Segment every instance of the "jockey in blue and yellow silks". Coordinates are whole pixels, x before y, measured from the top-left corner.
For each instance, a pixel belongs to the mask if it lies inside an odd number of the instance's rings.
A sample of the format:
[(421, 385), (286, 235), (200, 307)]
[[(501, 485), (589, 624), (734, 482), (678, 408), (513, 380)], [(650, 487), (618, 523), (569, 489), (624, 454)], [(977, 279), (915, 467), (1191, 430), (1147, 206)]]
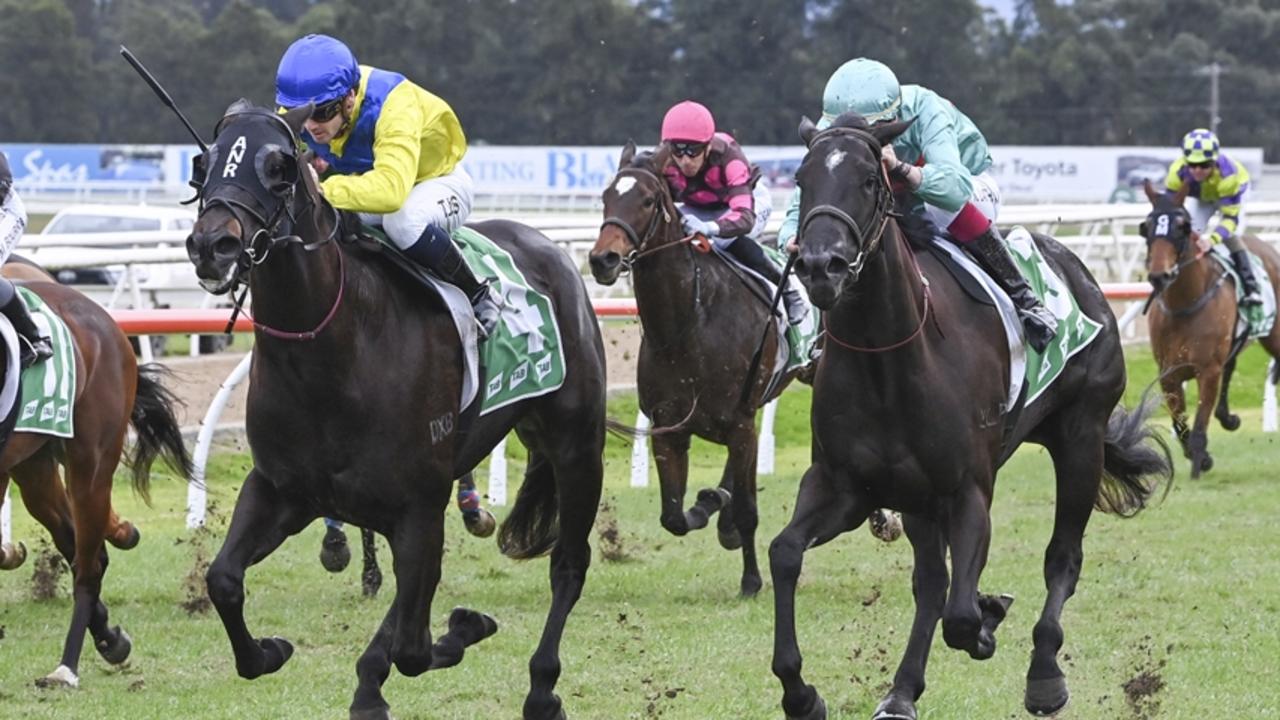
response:
[(1182, 155), (1171, 164), (1165, 180), (1166, 194), (1172, 195), (1187, 186), (1186, 208), (1191, 216), (1192, 230), (1203, 234), (1216, 210), (1219, 216), (1218, 224), (1206, 238), (1211, 245), (1226, 243), (1243, 286), (1241, 305), (1261, 305), (1262, 298), (1243, 239), (1244, 223), (1244, 202), (1250, 187), (1250, 178), (1244, 166), (1221, 152), (1219, 139), (1208, 129), (1195, 129), (1183, 136)]
[(471, 210), (474, 193), (473, 181), (460, 164), (468, 145), (457, 116), (445, 101), (397, 73), (358, 64), (352, 50), (334, 37), (312, 34), (295, 41), (280, 60), (276, 81), (276, 102), (283, 110), (313, 104), (314, 110), (304, 125), (304, 140), (316, 154), (315, 168), (326, 176), (320, 185), (328, 201), (336, 208), (361, 213), (364, 221), (382, 225), (391, 241), (410, 258), (461, 289), (470, 298), (483, 337), (487, 337), (497, 324), (500, 311), (486, 284), (475, 277), (450, 239), (450, 232), (462, 226)]

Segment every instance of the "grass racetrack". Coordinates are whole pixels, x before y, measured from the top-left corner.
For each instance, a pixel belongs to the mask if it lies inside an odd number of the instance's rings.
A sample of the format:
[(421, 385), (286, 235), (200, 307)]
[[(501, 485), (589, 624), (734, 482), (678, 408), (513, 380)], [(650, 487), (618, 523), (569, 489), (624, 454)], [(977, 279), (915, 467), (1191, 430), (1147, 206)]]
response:
[[(212, 512), (208, 530), (192, 534), (184, 529), (185, 486), (168, 475), (153, 481), (154, 506), (146, 507), (119, 480), (115, 504), (143, 530), (142, 544), (130, 552), (113, 551), (102, 598), (135, 643), (132, 656), (122, 668), (109, 668), (86, 642), (79, 691), (39, 691), (32, 680), (55, 669), (70, 616), (69, 577), (52, 578), (54, 598), (34, 601), (34, 556), (19, 570), (0, 574), (0, 718), (345, 718), (355, 683), (354, 665), (390, 602), (394, 582), (385, 543), (380, 554), (387, 580), (375, 601), (360, 597), (357, 536), (352, 566), (340, 575), (327, 574), (316, 559), (323, 527), (317, 522), (248, 573), (246, 614), (254, 635), (289, 638), (297, 651), (280, 672), (251, 682), (238, 679), (217, 613), (203, 610), (202, 564), (217, 551), (249, 457), (224, 448), (214, 453), (209, 474)], [(1280, 718), (1280, 453), (1276, 435), (1260, 432), (1263, 352), (1250, 348), (1242, 358), (1232, 395), (1245, 423), (1235, 434), (1210, 426), (1214, 469), (1194, 483), (1179, 452), (1174, 489), (1164, 501), (1129, 521), (1095, 513), (1085, 538), (1085, 564), (1076, 595), (1065, 607), (1062, 661), (1074, 697), (1059, 718)], [(736, 598), (741, 555), (719, 549), (713, 528), (679, 539), (660, 529), (656, 477), (646, 490), (629, 488), (629, 444), (610, 438), (604, 505), (597, 522), (592, 571), (564, 636), (559, 694), (571, 719), (751, 720), (782, 717), (780, 686), (770, 670), (773, 612), (766, 546), (790, 516), (797, 480), (808, 463), (808, 387), (786, 393), (778, 417), (777, 473), (760, 479), (761, 524), (756, 543), (767, 585), (755, 601)], [(833, 718), (868, 718), (896, 668), (911, 620), (910, 549), (905, 539), (887, 546), (862, 529), (808, 552), (796, 602), (805, 678), (824, 694)], [(383, 691), (399, 719), (518, 719), (528, 683), (527, 663), (542, 627), (549, 601), (546, 559), (517, 563), (501, 557), (492, 541), (470, 538), (451, 509), (443, 577), (432, 608), (433, 632), (441, 633), (450, 608), (461, 604), (495, 616), (499, 634), (470, 649), (461, 666), (408, 679), (393, 672)], [(1016, 595), (994, 658), (980, 663), (946, 647), (937, 632), (919, 717), (928, 720), (1019, 718), (1033, 626), (1045, 596), (1041, 568), (1053, 515), (1053, 483), (1046, 452), (1027, 445), (1002, 470), (993, 507), (993, 539), (982, 590)], [(724, 450), (695, 441), (689, 494), (718, 480)], [(1129, 405), (1155, 373), (1146, 347), (1131, 347)], [(34, 551), (52, 546), (18, 502), (13, 534)], [(627, 422), (634, 420), (634, 395), (613, 400), (610, 414)], [(513, 441), (512, 485), (521, 470)]]

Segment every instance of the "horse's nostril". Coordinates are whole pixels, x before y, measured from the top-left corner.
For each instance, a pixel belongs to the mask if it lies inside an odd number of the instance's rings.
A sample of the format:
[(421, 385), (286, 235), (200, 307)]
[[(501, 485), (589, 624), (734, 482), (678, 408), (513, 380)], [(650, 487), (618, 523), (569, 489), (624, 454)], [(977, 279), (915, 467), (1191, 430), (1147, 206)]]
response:
[(237, 256), (241, 250), (241, 244), (239, 238), (229, 234), (218, 237), (213, 246), (214, 255), (222, 257), (231, 256)]
[(847, 274), (849, 267), (848, 262), (842, 257), (835, 255), (828, 260), (825, 267), (828, 275), (837, 276)]

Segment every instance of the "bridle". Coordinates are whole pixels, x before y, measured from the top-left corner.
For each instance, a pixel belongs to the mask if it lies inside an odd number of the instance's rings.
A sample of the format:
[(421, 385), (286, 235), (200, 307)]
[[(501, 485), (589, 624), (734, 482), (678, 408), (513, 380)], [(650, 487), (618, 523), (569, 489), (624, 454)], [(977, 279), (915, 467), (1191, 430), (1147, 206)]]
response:
[(804, 234), (810, 224), (819, 217), (827, 216), (834, 218), (850, 229), (857, 244), (857, 255), (848, 268), (849, 276), (857, 278), (869, 257), (881, 247), (881, 240), (889, 219), (893, 216), (893, 201), (889, 180), (880, 162), (882, 144), (874, 135), (860, 128), (842, 127), (832, 127), (818, 133), (809, 144), (811, 148), (823, 140), (830, 138), (851, 137), (864, 143), (871, 152), (875, 162), (880, 169), (876, 198), (871, 217), (864, 227), (876, 229), (869, 237), (862, 227), (849, 213), (833, 204), (821, 204), (811, 207), (802, 218), (797, 233), (797, 243), (801, 243)]
[[(831, 137), (852, 137), (867, 145), (880, 171), (877, 175), (876, 199), (867, 228), (876, 228), (870, 237), (849, 213), (832, 204), (820, 204), (810, 208), (801, 221), (797, 234), (797, 243), (802, 242), (803, 233), (817, 217), (832, 216), (850, 229), (859, 250), (854, 262), (849, 265), (846, 278), (857, 278), (870, 257), (882, 249), (882, 238), (890, 219), (896, 216), (889, 180), (880, 161), (882, 144), (874, 135), (860, 128), (832, 127), (817, 134), (810, 144), (811, 148), (821, 140)], [(902, 339), (885, 346), (871, 347), (860, 346), (842, 340), (833, 333), (824, 315), (823, 331), (835, 344), (847, 350), (865, 353), (887, 352), (907, 345), (921, 335), (930, 316), (931, 292), (929, 283), (920, 269), (916, 257), (903, 236), (902, 247), (911, 262), (912, 270), (921, 278), (923, 286), (920, 321), (913, 331)]]
[(622, 260), (622, 272), (629, 272), (638, 260), (651, 254), (667, 249), (692, 243), (695, 236), (685, 237), (678, 241), (650, 247), (649, 244), (656, 233), (660, 216), (668, 225), (678, 214), (665, 180), (646, 168), (633, 167), (620, 170), (618, 174), (629, 173), (638, 174), (652, 180), (659, 189), (659, 207), (655, 208), (643, 233), (638, 233), (630, 223), (618, 216), (609, 216), (602, 221), (601, 230), (610, 226), (618, 227), (627, 238), (632, 249)]
[[(299, 183), (306, 183), (299, 170), (300, 161), (296, 151), (298, 140), (294, 132), (282, 118), (265, 110), (253, 109), (229, 117), (245, 114), (270, 118), (287, 137), (287, 142), (278, 148), (293, 164), (292, 181), (281, 184), (280, 188), (268, 188), (270, 195), (276, 200), (274, 208), (266, 208), (256, 195), (232, 183), (226, 183), (208, 190), (209, 181), (201, 176), (193, 181), (199, 202), (198, 216), (215, 207), (223, 207), (231, 214), (242, 230), (247, 227), (246, 216), (256, 223), (257, 228), (247, 242), (240, 235), (241, 252), (235, 262), (236, 268), (229, 291), (233, 299), (233, 312), (228, 324), (227, 333), (231, 330), (239, 313), (249, 314), (243, 305), (248, 289), (248, 276), (254, 267), (263, 264), (276, 248), (293, 244), (300, 245), (306, 251), (313, 251), (336, 240), (339, 232), (340, 220), (337, 209), (325, 202), (333, 216), (330, 232), (324, 238), (310, 243), (294, 233), (297, 221), (294, 207)], [(314, 339), (335, 317), (344, 295), (345, 283), (344, 259), (341, 246), (337, 244), (339, 285), (333, 305), (317, 326), (309, 331), (283, 331), (253, 320), (254, 327), (275, 338), (301, 341)], [(313, 214), (323, 200), (318, 200), (314, 193), (304, 189), (302, 196), (307, 202), (302, 210)], [(225, 118), (216, 129), (219, 134), (229, 118)], [(239, 194), (247, 195), (252, 202), (241, 200)], [(266, 187), (259, 172), (259, 182)]]
[[(1162, 274), (1169, 279), (1162, 287), (1153, 289), (1143, 308), (1144, 313), (1148, 310), (1152, 302), (1158, 300), (1163, 310), (1173, 316), (1182, 316), (1193, 315), (1206, 306), (1225, 282), (1228, 273), (1219, 270), (1218, 276), (1192, 304), (1184, 308), (1170, 308), (1164, 298), (1164, 294), (1177, 280), (1182, 270), (1200, 261), (1205, 256), (1205, 252), (1197, 250), (1192, 256), (1176, 263)], [(1147, 229), (1145, 236), (1149, 254), (1152, 245), (1157, 238), (1163, 238), (1171, 244), (1179, 259), (1186, 252), (1190, 238), (1190, 231), (1184, 231), (1175, 237), (1170, 231), (1168, 219), (1174, 213), (1170, 211), (1161, 211), (1154, 230), (1150, 229), (1150, 218), (1158, 214), (1154, 211), (1148, 218)], [(1184, 216), (1186, 210), (1179, 210)]]

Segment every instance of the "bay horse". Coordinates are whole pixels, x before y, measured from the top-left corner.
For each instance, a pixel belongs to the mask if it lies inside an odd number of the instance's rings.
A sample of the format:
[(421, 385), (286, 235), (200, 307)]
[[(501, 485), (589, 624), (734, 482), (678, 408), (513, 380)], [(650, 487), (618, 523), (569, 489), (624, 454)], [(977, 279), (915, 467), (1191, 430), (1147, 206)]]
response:
[(532, 286), (551, 297), (565, 352), (565, 382), (558, 390), (481, 415), (459, 408), (463, 378), (463, 344), (449, 311), (414, 280), (375, 253), (340, 240), (341, 220), (295, 152), (309, 105), (280, 116), (242, 101), (229, 107), (202, 162), (207, 170), (197, 221), (186, 244), (202, 287), (219, 295), (246, 281), (252, 293), (256, 329), (245, 425), (254, 465), (243, 482), (224, 543), (206, 574), (209, 594), (224, 624), (241, 678), (252, 679), (279, 670), (294, 652), (292, 644), (280, 637), (254, 637), (244, 620), (244, 572), (321, 515), (379, 532), (389, 540), (396, 580), (396, 593), (384, 620), (356, 665), (358, 683), (349, 711), (351, 719), (391, 717), (381, 687), (393, 666), (407, 677), (459, 664), (467, 647), (497, 632), (495, 620), (474, 610), (454, 608), (446, 632), (433, 643), (429, 625), (432, 601), (441, 575), (444, 521), (454, 479), (472, 469), (513, 428), (529, 451), (525, 480), (497, 538), (505, 555), (522, 560), (550, 552), (551, 603), (540, 642), (529, 663), (531, 686), (522, 710), (526, 720), (565, 718), (560, 699), (553, 692), (560, 673), (559, 646), (565, 623), (582, 590), (590, 561), (589, 537), (602, 489), (606, 383), (603, 341), (582, 279), (566, 254), (536, 230), (508, 220), (476, 223), (473, 227), (510, 253)]
[[(1143, 187), (1154, 208), (1139, 228), (1147, 243), (1148, 278), (1154, 289), (1148, 315), (1149, 337), (1160, 374), (1160, 381), (1177, 439), (1190, 463), (1192, 479), (1211, 468), (1214, 460), (1207, 449), (1207, 432), (1211, 411), (1228, 432), (1239, 428), (1240, 418), (1229, 409), (1229, 387), (1238, 354), (1246, 343), (1235, 342), (1238, 311), (1234, 281), (1219, 262), (1199, 251), (1188, 211), (1183, 206), (1189, 185), (1172, 195), (1157, 192), (1148, 180)], [(1246, 247), (1261, 259), (1275, 291), (1280, 285), (1280, 253), (1254, 236), (1244, 236)], [(1194, 378), (1198, 387), (1198, 404), (1193, 425), (1188, 428), (1183, 384)], [(1274, 324), (1269, 334), (1257, 340), (1273, 358), (1280, 358), (1280, 323)]]
[[(1070, 359), (1059, 378), (1005, 428), (1010, 356), (1006, 334), (994, 308), (970, 302), (948, 270), (930, 253), (914, 254), (894, 213), (889, 181), (881, 166), (881, 148), (909, 127), (910, 121), (870, 126), (851, 112), (820, 133), (807, 118), (799, 130), (809, 149), (796, 174), (802, 195), (797, 271), (815, 304), (825, 312), (826, 347), (816, 370), (811, 418), (813, 462), (802, 477), (792, 519), (770, 545), (769, 560), (775, 591), (775, 638), (772, 666), (784, 689), (782, 705), (788, 718), (815, 720), (828, 716), (819, 692), (803, 681), (795, 621), (795, 593), (805, 551), (858, 527), (877, 506), (901, 511), (915, 561), (912, 582), (916, 611), (907, 646), (891, 686), (873, 714), (877, 720), (915, 719), (935, 627), (941, 618), (945, 644), (982, 660), (994, 655), (996, 630), (1013, 598), (979, 593), (978, 580), (986, 561), (991, 529), (989, 511), (998, 469), (1023, 440), (1047, 447), (1055, 467), (1057, 498), (1054, 527), (1043, 565), (1048, 595), (1036, 626), (1024, 702), (1033, 714), (1050, 715), (1065, 705), (1070, 694), (1056, 657), (1064, 639), (1059, 614), (1076, 587), (1083, 560), (1082, 537), (1093, 508), (1127, 517), (1137, 513), (1173, 474), (1167, 448), (1146, 424), (1153, 402), (1129, 412), (1119, 403), (1125, 387), (1125, 366), (1115, 319), (1099, 287), (1079, 259), (1050, 237), (1035, 236), (1036, 244), (1091, 318), (1102, 325), (1100, 336)], [(948, 551), (952, 575), (948, 589)]]
[[(799, 371), (791, 370), (766, 397), (777, 354), (778, 333), (768, 331), (761, 351), (759, 369), (744, 399), (749, 365), (767, 323), (772, 322), (768, 297), (726, 261), (694, 249), (681, 229), (680, 214), (661, 171), (671, 156), (668, 148), (637, 156), (634, 143), (628, 143), (622, 151), (617, 175), (603, 193), (605, 219), (588, 258), (592, 274), (599, 283), (612, 286), (624, 270), (630, 270), (643, 334), (638, 356), (637, 387), (640, 408), (654, 423), (650, 432), (661, 491), (661, 525), (677, 537), (707, 526), (710, 516), (719, 510), (718, 538), (725, 550), (741, 548), (743, 561), (740, 595), (753, 597), (762, 586), (754, 540), (758, 523), (756, 409), (778, 395)], [(699, 490), (695, 505), (684, 511), (690, 441), (695, 436), (727, 447), (728, 456), (719, 487)]]
[[(110, 504), (114, 473), (123, 458), (131, 469), (133, 490), (149, 500), (150, 467), (159, 456), (189, 480), (192, 466), (174, 411), (176, 399), (160, 382), (164, 371), (156, 365), (138, 366), (127, 336), (101, 306), (77, 291), (54, 282), (47, 273), (25, 260), (4, 265), (4, 274), (38, 295), (67, 325), (74, 343), (76, 382), (73, 404), (74, 436), (66, 438), (19, 430), (9, 435), (0, 452), (0, 495), (11, 477), (18, 484), (26, 510), (51, 533), (54, 544), (73, 570), (73, 610), (58, 668), (35, 682), (42, 687), (79, 687), (78, 665), (87, 629), (99, 654), (110, 664), (122, 664), (132, 652), (131, 637), (118, 626), (109, 626), (108, 609), (99, 596), (109, 560), (103, 541), (123, 550), (135, 547), (141, 538), (137, 528), (117, 515)], [(125, 439), (131, 425), (136, 436), (132, 452), (125, 457)], [(8, 360), (0, 343), (0, 363)], [(66, 485), (60, 476), (59, 465), (66, 471)]]

